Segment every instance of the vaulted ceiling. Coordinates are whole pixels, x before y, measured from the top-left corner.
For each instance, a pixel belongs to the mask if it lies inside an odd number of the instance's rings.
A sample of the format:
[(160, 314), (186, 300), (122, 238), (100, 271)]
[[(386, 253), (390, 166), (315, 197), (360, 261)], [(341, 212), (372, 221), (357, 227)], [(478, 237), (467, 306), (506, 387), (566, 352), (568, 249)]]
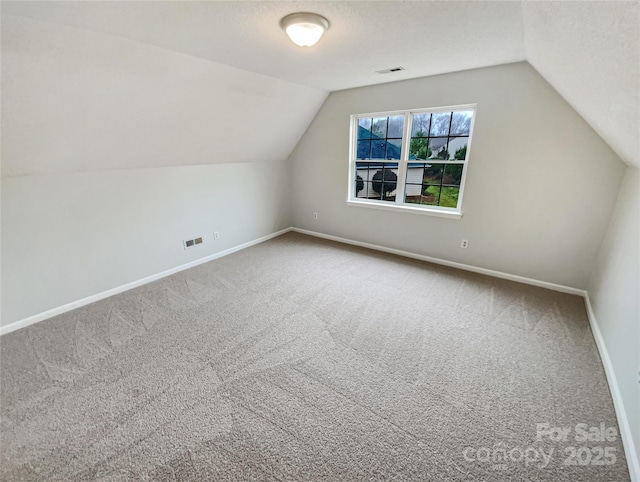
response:
[(526, 60), (553, 86), (614, 150), (626, 163), (640, 166), (640, 100), (639, 60), (640, 56), (640, 23), (638, 2), (599, 1), (593, 2), (523, 2), (524, 35)]
[[(303, 85), (329, 91), (526, 60), (559, 92), (610, 145), (626, 163), (640, 166), (639, 131), (639, 7), (637, 1), (552, 2), (452, 1), (256, 1), (78, 2), (48, 1), (44, 2), (2, 2), (3, 14), (17, 15), (118, 36)], [(312, 11), (326, 16), (331, 23), (329, 31), (315, 47), (303, 50), (291, 43), (279, 26), (279, 19), (294, 11)], [(380, 75), (374, 71), (403, 66), (405, 71)]]

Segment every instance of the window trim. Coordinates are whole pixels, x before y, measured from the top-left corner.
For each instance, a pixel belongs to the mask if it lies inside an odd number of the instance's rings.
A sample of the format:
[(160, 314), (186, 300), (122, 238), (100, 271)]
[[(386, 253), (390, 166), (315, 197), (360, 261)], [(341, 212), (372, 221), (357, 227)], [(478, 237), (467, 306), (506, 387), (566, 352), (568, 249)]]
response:
[[(462, 217), (462, 206), (473, 137), (477, 108), (477, 104), (462, 104), (462, 105), (400, 110), (355, 114), (350, 115), (350, 129), (348, 186), (346, 202), (348, 206), (363, 207), (415, 214), (429, 215), (457, 219)], [(467, 146), (467, 156), (464, 161), (454, 160), (434, 160), (433, 164), (464, 164), (461, 180), (457, 208), (405, 203), (404, 199), (406, 191), (406, 180), (411, 137), (413, 114), (465, 111), (472, 110), (473, 112)], [(358, 162), (357, 155), (357, 119), (364, 118), (387, 117), (404, 115), (402, 146), (400, 160), (380, 160), (384, 162), (398, 162), (398, 173), (397, 186), (402, 186), (402, 193), (396, 192), (396, 202), (382, 201), (373, 199), (361, 200), (355, 196), (355, 163)], [(368, 162), (375, 162), (375, 159)]]

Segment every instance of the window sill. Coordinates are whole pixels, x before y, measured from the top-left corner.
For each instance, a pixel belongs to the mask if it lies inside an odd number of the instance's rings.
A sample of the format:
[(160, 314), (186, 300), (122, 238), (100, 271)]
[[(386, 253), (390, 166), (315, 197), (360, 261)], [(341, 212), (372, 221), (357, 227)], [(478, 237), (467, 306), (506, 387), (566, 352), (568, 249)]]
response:
[(421, 207), (419, 208), (410, 206), (379, 202), (363, 201), (358, 201), (348, 200), (346, 202), (348, 206), (370, 208), (414, 214), (433, 216), (454, 219), (459, 219), (463, 216), (461, 212), (454, 210), (446, 210)]

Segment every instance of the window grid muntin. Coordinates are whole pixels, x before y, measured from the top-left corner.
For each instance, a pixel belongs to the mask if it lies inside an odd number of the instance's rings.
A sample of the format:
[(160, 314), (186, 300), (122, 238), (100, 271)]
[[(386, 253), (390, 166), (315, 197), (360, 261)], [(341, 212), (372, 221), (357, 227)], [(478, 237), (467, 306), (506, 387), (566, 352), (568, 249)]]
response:
[[(398, 163), (398, 169), (395, 200), (398, 206), (416, 207), (415, 203), (406, 203), (407, 181), (407, 173), (408, 163), (417, 162), (425, 162), (435, 164), (459, 164), (463, 165), (458, 185), (441, 183), (437, 205), (425, 205), (443, 212), (460, 212), (466, 177), (466, 166), (469, 156), (475, 122), (476, 108), (475, 104), (421, 109), (403, 110), (353, 115), (351, 124), (357, 127), (359, 119), (372, 118), (370, 119), (404, 115), (403, 134), (400, 159), (392, 159)], [(455, 152), (449, 154), (450, 159), (425, 159), (415, 160), (409, 159), (410, 151), (410, 142), (412, 138), (412, 122), (415, 115), (430, 113), (429, 122), (429, 135), (431, 131), (432, 115), (436, 113), (450, 113), (446, 147), (448, 152), (451, 139), (466, 138), (466, 150), (465, 159), (455, 159)], [(468, 112), (469, 124), (464, 130), (469, 130), (463, 134), (451, 135), (452, 125), (454, 114)], [(442, 195), (442, 187), (452, 187), (457, 189), (457, 202), (455, 207), (440, 206)], [(357, 175), (355, 163), (372, 159), (357, 159), (356, 144), (358, 138), (356, 129), (352, 138), (352, 150), (351, 161), (354, 165), (350, 170), (350, 177)], [(389, 204), (389, 201), (378, 201), (368, 198), (365, 202), (373, 204)], [(358, 200), (357, 192), (349, 192), (348, 200)], [(447, 167), (443, 165), (443, 173)], [(355, 177), (352, 186), (355, 187)], [(401, 191), (397, 190), (401, 187)]]
[[(461, 187), (462, 177), (464, 173), (464, 167), (463, 163), (440, 163), (418, 162), (410, 162), (406, 169), (417, 169), (421, 170), (420, 183), (413, 179), (410, 183), (408, 176), (405, 185), (404, 197), (406, 204), (434, 205), (434, 206), (451, 208), (455, 206), (442, 206), (444, 188), (457, 189), (456, 202), (459, 197)], [(450, 182), (445, 182), (447, 176), (452, 176), (451, 172), (446, 168), (453, 165), (463, 165), (462, 170), (460, 172), (460, 179), (456, 181), (454, 176)], [(435, 187), (438, 191), (437, 198), (435, 203), (425, 202), (425, 193), (429, 187)], [(427, 179), (426, 171), (429, 165), (437, 165), (439, 172), (436, 179)], [(415, 194), (410, 194), (409, 186), (420, 186), (420, 193), (417, 202), (409, 200), (410, 196), (416, 198)]]
[[(357, 128), (356, 137), (356, 146), (355, 159), (360, 161), (373, 160), (400, 160), (402, 156), (402, 144), (404, 136), (404, 118), (400, 133), (401, 137), (394, 136), (390, 136), (390, 127), (392, 123), (392, 118), (401, 117), (401, 114), (385, 113), (373, 115), (356, 116), (356, 123)], [(384, 151), (381, 157), (374, 157), (374, 142), (380, 142), (385, 143), (379, 148)], [(384, 121), (384, 132), (374, 133), (374, 128), (380, 121)], [(368, 141), (369, 147), (367, 156), (361, 156), (361, 145), (365, 146)], [(369, 130), (359, 124), (361, 120), (369, 120)], [(369, 134), (368, 137), (361, 137), (361, 127)], [(394, 149), (399, 152), (393, 153)]]
[[(375, 200), (387, 203), (395, 203), (398, 196), (398, 188), (399, 180), (398, 173), (394, 172), (399, 170), (399, 160), (391, 160), (391, 163), (387, 160), (357, 160), (355, 164), (355, 175), (354, 180), (355, 191), (353, 199)], [(358, 196), (357, 185), (359, 174), (366, 172), (366, 176), (363, 179), (363, 186), (364, 196)], [(396, 176), (396, 180), (385, 180), (385, 172), (391, 172)], [(385, 185), (392, 185), (395, 183), (396, 187), (390, 191), (384, 191)], [(374, 188), (374, 184), (380, 183), (382, 192), (378, 193)], [(384, 192), (395, 193), (393, 196), (386, 196), (387, 198), (392, 197), (394, 199), (385, 199)], [(380, 171), (382, 180), (374, 180), (375, 175)], [(371, 197), (375, 194), (375, 197)]]

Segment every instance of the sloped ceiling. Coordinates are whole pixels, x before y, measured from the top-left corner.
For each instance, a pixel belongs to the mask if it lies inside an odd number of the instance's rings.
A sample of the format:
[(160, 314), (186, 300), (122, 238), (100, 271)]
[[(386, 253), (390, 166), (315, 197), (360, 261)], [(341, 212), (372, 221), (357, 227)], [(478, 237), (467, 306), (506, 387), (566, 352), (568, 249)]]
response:
[(127, 39), (22, 17), (3, 14), (2, 19), (2, 177), (198, 165), (222, 163), (282, 161), (286, 160), (327, 96), (328, 92)]
[[(402, 1), (326, 1), (267, 1), (230, 2), (56, 2), (1, 2), (3, 12), (100, 32), (122, 37), (307, 86), (329, 91), (526, 60), (546, 78), (627, 163), (640, 165), (638, 142), (640, 104), (638, 97), (638, 2), (604, 1), (600, 2)], [(331, 23), (330, 29), (318, 45), (310, 49), (302, 49), (292, 44), (277, 24), (283, 16), (294, 11), (314, 11), (327, 17)], [(407, 70), (394, 74), (379, 75), (375, 71), (402, 65)]]
[(638, 2), (607, 1), (603, 2), (523, 2), (525, 51), (527, 60), (583, 117), (617, 153), (628, 164), (640, 166), (640, 101), (639, 66), (640, 50)]

